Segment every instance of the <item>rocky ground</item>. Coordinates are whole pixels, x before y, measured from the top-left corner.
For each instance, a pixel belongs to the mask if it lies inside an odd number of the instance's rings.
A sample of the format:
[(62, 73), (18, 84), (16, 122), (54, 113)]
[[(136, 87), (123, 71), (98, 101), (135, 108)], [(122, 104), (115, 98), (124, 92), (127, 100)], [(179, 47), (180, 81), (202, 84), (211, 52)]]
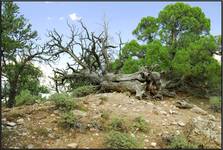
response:
[[(150, 125), (150, 132), (148, 133), (135, 132), (130, 134), (140, 140), (143, 140), (143, 148), (164, 148), (168, 146), (165, 143), (165, 138), (171, 135), (175, 135), (183, 133), (188, 135), (189, 139), (201, 144), (207, 148), (220, 148), (221, 134), (221, 126), (220, 113), (212, 113), (204, 108), (193, 104), (188, 104), (189, 97), (185, 95), (181, 95), (174, 98), (166, 98), (162, 101), (152, 101), (138, 100), (131, 96), (125, 93), (104, 93), (100, 94), (89, 95), (79, 99), (79, 103), (83, 106), (82, 110), (74, 110), (73, 113), (79, 116), (82, 124), (86, 126), (85, 128), (65, 130), (58, 125), (58, 121), (60, 118), (60, 112), (55, 107), (53, 103), (49, 101), (37, 104), (18, 107), (12, 109), (2, 108), (2, 124), (3, 132), (2, 143), (4, 148), (64, 148), (68, 147), (73, 148), (106, 148), (104, 142), (104, 138), (107, 134), (106, 131), (101, 130), (92, 124), (100, 119), (102, 113), (106, 112), (110, 114), (110, 118), (116, 116), (130, 120), (140, 116), (144, 118)], [(186, 108), (183, 109), (184, 105)]]

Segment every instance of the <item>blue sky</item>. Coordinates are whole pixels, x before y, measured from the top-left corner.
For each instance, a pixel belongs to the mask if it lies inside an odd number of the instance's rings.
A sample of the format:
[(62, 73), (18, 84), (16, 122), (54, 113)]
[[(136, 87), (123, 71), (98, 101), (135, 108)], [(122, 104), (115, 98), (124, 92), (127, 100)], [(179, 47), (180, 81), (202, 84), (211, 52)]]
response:
[[(51, 30), (54, 28), (61, 33), (68, 34), (66, 22), (67, 20), (72, 23), (78, 23), (75, 20), (82, 18), (83, 21), (91, 31), (99, 32), (101, 28), (100, 24), (102, 24), (104, 13), (109, 21), (109, 27), (110, 35), (116, 37), (115, 33), (120, 32), (122, 37), (123, 41), (127, 41), (133, 39), (132, 31), (133, 31), (143, 16), (152, 16), (157, 17), (160, 10), (161, 10), (167, 5), (174, 2), (17, 2), (18, 6), (20, 7), (20, 11), (30, 22), (33, 26), (33, 29), (38, 31), (40, 38), (44, 41), (46, 40), (46, 36), (47, 30)], [(198, 6), (202, 9), (205, 14), (211, 21), (211, 34), (216, 35), (221, 34), (221, 2), (184, 2), (193, 6)], [(60, 63), (58, 63), (61, 68), (65, 67), (66, 61), (69, 59), (65, 56)]]
[[(67, 19), (74, 24), (78, 22), (72, 21), (69, 15), (71, 14), (76, 14), (76, 16), (74, 15), (74, 19), (80, 19), (77, 17), (81, 17), (83, 21), (88, 27), (90, 30), (98, 32), (101, 28), (100, 23), (102, 23), (104, 13), (109, 21), (109, 28), (111, 35), (115, 35), (116, 32), (121, 32), (124, 41), (130, 40), (135, 37), (131, 33), (140, 21), (142, 17), (148, 16), (152, 16), (157, 17), (160, 10), (162, 10), (166, 5), (174, 2), (90, 2), (27, 2), (17, 2), (20, 8), (20, 12), (25, 15), (26, 18), (28, 18), (33, 26), (33, 29), (37, 30), (41, 38), (44, 39), (48, 29), (56, 28), (59, 32), (67, 33), (67, 28), (66, 23)], [(211, 34), (217, 35), (221, 33), (221, 7), (220, 2), (185, 2), (193, 6), (199, 6), (203, 11), (207, 17), (211, 19)]]

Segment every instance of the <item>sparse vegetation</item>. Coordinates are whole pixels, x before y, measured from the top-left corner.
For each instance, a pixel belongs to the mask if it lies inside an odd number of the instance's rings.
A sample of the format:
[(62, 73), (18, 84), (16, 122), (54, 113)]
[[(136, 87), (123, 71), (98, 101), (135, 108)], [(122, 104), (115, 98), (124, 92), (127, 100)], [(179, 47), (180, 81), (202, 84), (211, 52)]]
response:
[(30, 105), (35, 103), (36, 101), (36, 100), (40, 99), (40, 97), (32, 95), (31, 94), (29, 90), (22, 90), (20, 94), (16, 96), (15, 100), (16, 98), (16, 106), (26, 105)]
[(182, 149), (189, 148), (189, 149), (193, 148), (197, 148), (197, 146), (189, 142), (188, 141), (184, 135), (179, 135), (177, 136), (176, 136), (172, 139), (174, 140), (171, 140), (169, 147), (169, 148), (176, 149)]
[(79, 122), (79, 119), (71, 112), (66, 112), (62, 114), (60, 119), (59, 123), (62, 127), (66, 129), (78, 127), (77, 126)]
[(64, 93), (59, 93), (61, 94), (55, 93), (57, 94), (53, 94), (49, 99), (55, 102), (56, 108), (57, 108), (63, 111), (69, 111), (75, 108), (76, 106), (77, 108), (77, 104), (76, 103), (68, 94)]
[(209, 101), (210, 101), (210, 109), (215, 112), (220, 112), (221, 110), (221, 101), (219, 97), (215, 96), (213, 97), (211, 97)]
[(122, 118), (118, 118), (114, 117), (114, 119), (113, 117), (108, 127), (111, 131), (112, 130), (123, 132), (128, 132), (129, 128), (127, 123), (126, 120), (125, 120)]
[(146, 132), (144, 133), (149, 132), (150, 127), (149, 129), (149, 123), (146, 122), (143, 118), (144, 117), (137, 117), (132, 121), (134, 121), (133, 126), (133, 128), (142, 132)]
[(38, 135), (45, 137), (47, 137), (49, 132), (48, 131), (46, 128), (42, 127), (38, 127), (35, 129), (33, 130), (38, 133)]
[(102, 119), (108, 120), (110, 115), (109, 111), (102, 111), (101, 114), (101, 118), (104, 118)]
[(133, 137), (126, 133), (122, 133), (117, 131), (110, 131), (108, 135), (106, 136), (105, 143), (108, 148), (119, 149), (123, 148), (126, 149), (134, 148), (138, 148), (142, 146), (143, 145), (138, 142), (137, 142), (136, 138)]
[(82, 86), (77, 88), (72, 91), (72, 96), (75, 97), (82, 97), (88, 95), (92, 93), (95, 93), (97, 88), (98, 87), (91, 85), (86, 86), (88, 85), (84, 86)]

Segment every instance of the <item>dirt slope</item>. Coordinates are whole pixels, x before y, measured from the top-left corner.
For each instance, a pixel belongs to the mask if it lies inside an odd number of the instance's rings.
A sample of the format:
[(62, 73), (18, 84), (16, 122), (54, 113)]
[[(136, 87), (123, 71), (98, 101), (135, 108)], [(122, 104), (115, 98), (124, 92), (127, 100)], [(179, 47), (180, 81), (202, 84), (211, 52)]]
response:
[[(136, 117), (141, 116), (150, 124), (150, 132), (146, 134), (137, 132), (131, 134), (131, 135), (144, 142), (144, 148), (162, 148), (167, 146), (162, 141), (162, 136), (165, 134), (178, 134), (182, 133), (186, 130), (190, 130), (187, 123), (194, 119), (198, 125), (199, 119), (204, 122), (208, 120), (215, 126), (210, 131), (216, 136), (210, 137), (206, 131), (206, 130), (197, 131), (197, 134), (192, 135), (191, 140), (195, 139), (199, 142), (210, 148), (220, 148), (220, 115), (216, 114), (210, 115), (210, 112), (204, 111), (192, 111), (192, 109), (180, 109), (174, 105), (177, 100), (182, 99), (182, 97), (170, 98), (165, 98), (164, 101), (152, 101), (138, 100), (126, 94), (120, 93), (104, 93), (102, 94), (97, 94), (84, 97), (79, 100), (83, 107), (87, 108), (86, 112), (81, 112), (81, 121), (87, 125), (100, 118), (102, 112), (109, 112), (111, 118), (114, 116), (124, 118), (131, 121)], [(60, 117), (60, 113), (57, 109), (56, 111), (53, 103), (48, 101), (44, 103), (27, 106), (17, 107), (10, 109), (2, 108), (3, 114), (2, 120), (4, 132), (3, 133), (3, 147), (34, 148), (66, 148), (71, 143), (76, 143), (78, 148), (105, 148), (104, 139), (106, 132), (98, 130), (92, 127), (87, 130), (73, 130), (75, 129), (65, 130), (58, 126), (58, 121)], [(7, 122), (12, 122), (17, 125), (6, 126)], [(156, 146), (155, 146), (150, 143), (156, 143)], [(76, 112), (80, 114), (80, 111)], [(202, 123), (200, 127), (202, 128)]]

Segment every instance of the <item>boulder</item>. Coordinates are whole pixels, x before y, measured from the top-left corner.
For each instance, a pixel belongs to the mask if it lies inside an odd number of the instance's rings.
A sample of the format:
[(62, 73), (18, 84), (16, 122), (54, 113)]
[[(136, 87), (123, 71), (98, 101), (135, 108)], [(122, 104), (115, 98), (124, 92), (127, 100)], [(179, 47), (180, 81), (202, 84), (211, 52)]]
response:
[(202, 109), (196, 106), (192, 108), (191, 111), (195, 113), (203, 115), (207, 115), (208, 113)]
[(218, 144), (220, 145), (221, 143), (221, 130), (219, 129), (217, 129), (215, 122), (210, 119), (206, 118), (203, 118), (199, 116), (197, 117), (192, 119), (192, 123), (194, 127), (193, 131), (196, 133), (202, 134), (204, 135), (211, 140), (213, 140)]
[(193, 107), (193, 105), (183, 100), (178, 100), (177, 102), (176, 100), (175, 106), (181, 109), (189, 109)]

